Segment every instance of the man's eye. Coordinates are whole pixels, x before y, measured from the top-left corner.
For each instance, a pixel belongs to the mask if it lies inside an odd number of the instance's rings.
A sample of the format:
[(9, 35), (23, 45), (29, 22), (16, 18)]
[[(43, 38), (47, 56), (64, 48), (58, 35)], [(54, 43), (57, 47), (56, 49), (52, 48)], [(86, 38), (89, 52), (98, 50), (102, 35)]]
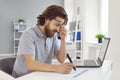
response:
[(56, 26), (60, 26), (60, 24), (56, 24)]

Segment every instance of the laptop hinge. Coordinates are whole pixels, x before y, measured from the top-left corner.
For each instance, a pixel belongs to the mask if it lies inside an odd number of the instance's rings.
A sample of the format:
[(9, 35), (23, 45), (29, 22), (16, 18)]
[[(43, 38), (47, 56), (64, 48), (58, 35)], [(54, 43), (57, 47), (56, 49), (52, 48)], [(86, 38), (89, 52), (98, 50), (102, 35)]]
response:
[(96, 60), (98, 64), (98, 65), (102, 65), (102, 63), (98, 57), (98, 60)]

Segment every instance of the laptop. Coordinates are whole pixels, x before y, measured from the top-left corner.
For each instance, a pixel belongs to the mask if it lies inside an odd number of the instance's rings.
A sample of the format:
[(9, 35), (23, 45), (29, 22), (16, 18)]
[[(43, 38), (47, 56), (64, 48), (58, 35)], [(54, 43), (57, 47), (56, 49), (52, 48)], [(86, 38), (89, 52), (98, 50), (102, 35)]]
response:
[(103, 42), (100, 49), (98, 58), (95, 60), (78, 60), (76, 64), (76, 67), (90, 67), (88, 68), (92, 67), (90, 68), (94, 67), (92, 68), (97, 67), (101, 67), (104, 61), (107, 51), (110, 40), (110, 38), (104, 38)]

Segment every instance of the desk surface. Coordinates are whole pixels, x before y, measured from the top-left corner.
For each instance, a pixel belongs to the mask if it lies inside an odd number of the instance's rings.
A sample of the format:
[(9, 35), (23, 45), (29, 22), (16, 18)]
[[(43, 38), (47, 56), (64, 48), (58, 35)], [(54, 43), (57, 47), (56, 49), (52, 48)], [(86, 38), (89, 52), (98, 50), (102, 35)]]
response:
[(112, 72), (111, 68), (112, 70), (112, 63), (109, 61), (105, 60), (102, 67), (98, 68), (77, 68), (77, 71), (73, 71), (69, 74), (64, 74), (56, 73), (52, 72), (54, 73), (50, 72), (33, 72), (21, 77), (20, 77), (15, 80), (109, 80)]

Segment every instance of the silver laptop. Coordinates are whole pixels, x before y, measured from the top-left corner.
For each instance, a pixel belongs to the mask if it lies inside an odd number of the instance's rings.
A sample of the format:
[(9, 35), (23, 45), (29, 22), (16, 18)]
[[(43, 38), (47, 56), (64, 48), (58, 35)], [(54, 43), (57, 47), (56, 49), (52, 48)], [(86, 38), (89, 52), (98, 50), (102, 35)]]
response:
[(98, 59), (94, 60), (79, 60), (76, 65), (76, 67), (101, 67), (104, 61), (108, 47), (110, 40), (110, 38), (105, 38), (100, 49)]

